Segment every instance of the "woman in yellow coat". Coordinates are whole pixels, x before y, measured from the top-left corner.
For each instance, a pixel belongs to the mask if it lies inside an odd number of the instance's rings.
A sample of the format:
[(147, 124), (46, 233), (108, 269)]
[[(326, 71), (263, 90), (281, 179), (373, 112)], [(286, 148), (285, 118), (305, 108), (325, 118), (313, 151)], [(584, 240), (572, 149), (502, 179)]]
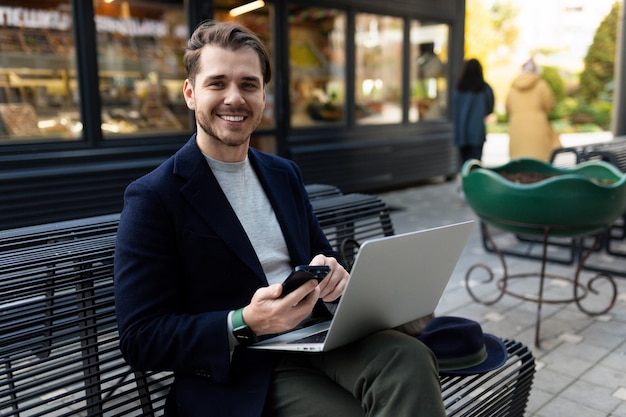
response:
[(509, 155), (511, 159), (523, 157), (533, 158), (548, 162), (553, 150), (561, 146), (557, 133), (553, 129), (547, 115), (555, 106), (554, 94), (546, 81), (542, 79), (535, 64), (532, 59), (523, 65), (521, 74), (513, 81), (506, 100), (506, 110), (509, 122)]

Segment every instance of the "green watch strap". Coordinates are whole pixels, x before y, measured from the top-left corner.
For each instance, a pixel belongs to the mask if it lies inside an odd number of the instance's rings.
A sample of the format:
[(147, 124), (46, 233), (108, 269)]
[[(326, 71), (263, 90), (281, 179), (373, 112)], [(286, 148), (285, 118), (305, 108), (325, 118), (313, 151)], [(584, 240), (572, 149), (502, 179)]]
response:
[(246, 326), (246, 325), (243, 319), (243, 308), (241, 308), (234, 311), (232, 315), (232, 320), (233, 330), (235, 330)]

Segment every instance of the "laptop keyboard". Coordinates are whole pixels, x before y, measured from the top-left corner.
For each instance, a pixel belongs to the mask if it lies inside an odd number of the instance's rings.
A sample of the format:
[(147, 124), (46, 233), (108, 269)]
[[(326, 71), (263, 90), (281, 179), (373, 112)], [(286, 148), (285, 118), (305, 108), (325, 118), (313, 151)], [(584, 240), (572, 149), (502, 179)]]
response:
[(304, 337), (300, 339), (288, 342), (288, 344), (292, 344), (313, 343), (323, 343), (327, 335), (328, 331), (329, 330), (327, 330), (308, 336)]

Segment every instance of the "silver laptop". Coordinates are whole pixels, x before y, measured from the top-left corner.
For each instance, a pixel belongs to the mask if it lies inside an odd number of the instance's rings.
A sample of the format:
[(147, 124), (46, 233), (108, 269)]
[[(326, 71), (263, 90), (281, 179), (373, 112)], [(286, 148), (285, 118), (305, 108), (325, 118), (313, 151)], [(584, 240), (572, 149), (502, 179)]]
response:
[(317, 352), (331, 350), (378, 331), (395, 327), (434, 312), (470, 235), (474, 220), (455, 224), (365, 241), (360, 248), (351, 271), (351, 277), (332, 319), (327, 321), (279, 335), (254, 344), (249, 348)]

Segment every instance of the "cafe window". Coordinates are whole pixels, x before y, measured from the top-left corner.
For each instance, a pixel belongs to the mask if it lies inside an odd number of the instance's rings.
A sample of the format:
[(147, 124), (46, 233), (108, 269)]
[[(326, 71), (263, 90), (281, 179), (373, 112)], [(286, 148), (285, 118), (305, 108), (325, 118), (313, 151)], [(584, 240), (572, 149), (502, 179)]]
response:
[(70, 5), (70, 0), (21, 0), (19, 1), (3, 1), (0, 7), (0, 144), (13, 144), (62, 138), (68, 140), (81, 138), (82, 129), (78, 109), (78, 99), (75, 56)]
[[(216, 21), (235, 21), (245, 26), (257, 34), (266, 46), (271, 58), (273, 55), (273, 49), (272, 36), (273, 18), (272, 5), (262, 1), (253, 1), (245, 0), (241, 1), (225, 0), (217, 0), (214, 2), (215, 12), (214, 16)], [(269, 129), (275, 127), (275, 97), (274, 80), (278, 75), (274, 64), (273, 69), (272, 80), (266, 88), (266, 102), (264, 114), (258, 129)]]
[(355, 62), (355, 114), (358, 124), (367, 124), (398, 123), (402, 121), (402, 61), (403, 28), (403, 18), (361, 13), (356, 15), (355, 51), (356, 55)]
[(126, 137), (138, 134), (171, 133), (190, 130), (189, 115), (182, 92), (185, 73), (182, 59), (188, 35), (183, 2), (159, 3), (144, 1), (94, 0), (100, 96), (102, 105), (102, 130), (104, 138)]
[(290, 6), (288, 19), (289, 41), (289, 52), (291, 123), (292, 127), (341, 124), (345, 122), (345, 27), (346, 17), (344, 12), (334, 9)]
[(412, 122), (432, 120), (440, 120), (446, 118), (447, 104), (447, 80), (446, 67), (448, 59), (448, 38), (449, 30), (447, 24), (424, 23), (413, 21), (410, 30), (411, 96), (410, 101), (409, 120)]

